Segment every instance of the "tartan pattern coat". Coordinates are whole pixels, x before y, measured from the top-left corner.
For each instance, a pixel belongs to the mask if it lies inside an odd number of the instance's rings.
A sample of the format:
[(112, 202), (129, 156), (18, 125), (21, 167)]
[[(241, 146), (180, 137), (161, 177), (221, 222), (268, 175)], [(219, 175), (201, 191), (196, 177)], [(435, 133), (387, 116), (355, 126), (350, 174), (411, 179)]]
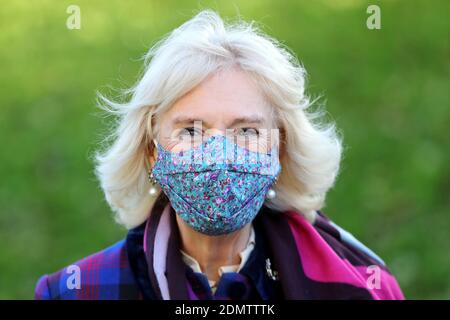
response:
[(122, 240), (106, 249), (85, 258), (73, 264), (79, 267), (81, 279), (80, 284), (81, 289), (71, 288), (66, 284), (71, 281), (70, 277), (74, 272), (70, 270), (70, 266), (50, 275), (44, 275), (38, 281), (35, 291), (35, 299), (93, 300), (139, 299), (141, 298), (138, 288), (128, 260), (126, 246), (126, 241)]
[[(285, 299), (405, 299), (395, 278), (379, 257), (350, 234), (335, 224), (319, 210), (316, 220), (313, 224), (306, 220), (300, 213), (292, 211), (279, 212), (263, 206), (254, 220), (264, 231), (266, 242), (273, 257), (273, 266), (278, 273), (283, 293)], [(149, 299), (155, 300), (170, 299), (192, 299), (191, 289), (182, 272), (186, 268), (181, 259), (177, 240), (170, 236), (164, 253), (154, 249), (157, 245), (156, 229), (162, 224), (164, 207), (169, 207), (172, 221), (176, 212), (169, 205), (157, 201), (146, 223), (129, 231), (127, 238), (116, 243), (108, 248), (104, 249), (52, 274), (44, 275), (38, 280), (35, 291), (35, 299), (73, 299), (86, 300)], [(79, 270), (80, 279), (79, 288), (68, 285), (73, 274), (73, 265)], [(158, 270), (154, 260), (161, 257), (167, 264), (164, 270)], [(379, 283), (373, 283), (374, 269)], [(161, 274), (166, 276), (165, 283), (161, 282)], [(138, 259), (145, 262), (139, 264)]]

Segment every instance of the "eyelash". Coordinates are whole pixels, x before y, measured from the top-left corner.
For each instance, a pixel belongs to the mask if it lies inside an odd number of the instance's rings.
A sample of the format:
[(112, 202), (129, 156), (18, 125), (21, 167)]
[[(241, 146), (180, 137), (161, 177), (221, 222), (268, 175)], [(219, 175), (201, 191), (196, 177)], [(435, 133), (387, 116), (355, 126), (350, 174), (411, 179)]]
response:
[(254, 128), (246, 127), (242, 127), (244, 128), (238, 128), (238, 130), (245, 130), (243, 129), (248, 130), (254, 130), (257, 136), (259, 136), (259, 132), (258, 129)]
[[(191, 132), (194, 133), (199, 131), (197, 130), (193, 127), (187, 127), (182, 129), (181, 130), (179, 135), (184, 135), (184, 131), (185, 132), (187, 131), (190, 137), (191, 136), (192, 136)], [(190, 131), (191, 130), (193, 131)]]

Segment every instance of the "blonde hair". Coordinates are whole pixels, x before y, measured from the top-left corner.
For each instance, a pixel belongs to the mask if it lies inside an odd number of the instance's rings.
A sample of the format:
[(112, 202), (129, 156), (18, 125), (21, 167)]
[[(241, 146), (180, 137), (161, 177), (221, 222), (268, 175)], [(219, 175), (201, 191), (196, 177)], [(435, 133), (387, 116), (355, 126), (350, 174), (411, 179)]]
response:
[(96, 166), (95, 173), (99, 180), (107, 201), (116, 215), (116, 220), (128, 228), (136, 227), (147, 219), (156, 197), (151, 197), (147, 191), (151, 186), (148, 180), (149, 161), (153, 140), (158, 130), (157, 116), (170, 108), (176, 100), (191, 90), (212, 74), (224, 68), (237, 66), (248, 73), (257, 83), (276, 113), (281, 133), (282, 153), (280, 157), (282, 170), (275, 188), (278, 197), (266, 202), (266, 206), (281, 211), (294, 210), (308, 217), (323, 206), (327, 191), (332, 187), (338, 174), (341, 155), (341, 141), (336, 132), (334, 124), (323, 124), (318, 121), (318, 113), (307, 110), (312, 103), (305, 93), (305, 71), (293, 54), (276, 40), (262, 33), (254, 22), (248, 23), (241, 20), (225, 24), (216, 12), (209, 10), (204, 10), (156, 43), (145, 56), (145, 69), (139, 81), (126, 92), (131, 96), (123, 103), (112, 101), (99, 94), (99, 107), (118, 117), (110, 137), (113, 142), (95, 154)]

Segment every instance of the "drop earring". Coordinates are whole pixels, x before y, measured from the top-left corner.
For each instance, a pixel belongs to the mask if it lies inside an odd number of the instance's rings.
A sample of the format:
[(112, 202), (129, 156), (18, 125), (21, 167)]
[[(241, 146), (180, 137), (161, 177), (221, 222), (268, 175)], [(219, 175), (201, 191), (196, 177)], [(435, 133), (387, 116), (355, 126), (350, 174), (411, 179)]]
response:
[(157, 183), (154, 177), (153, 178), (153, 174), (150, 170), (148, 173), (148, 177), (151, 184), (151, 186), (148, 192), (150, 196), (155, 196), (157, 194), (157, 190), (156, 185)]

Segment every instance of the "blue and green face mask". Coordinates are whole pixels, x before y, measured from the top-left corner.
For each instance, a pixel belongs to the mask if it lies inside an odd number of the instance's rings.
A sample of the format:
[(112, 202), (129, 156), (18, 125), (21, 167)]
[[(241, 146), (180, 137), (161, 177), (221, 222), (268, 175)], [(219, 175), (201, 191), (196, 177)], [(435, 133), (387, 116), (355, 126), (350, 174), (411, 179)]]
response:
[(274, 147), (268, 152), (253, 152), (232, 142), (229, 138), (222, 135), (213, 135), (202, 144), (185, 151), (173, 153), (165, 149), (158, 143), (157, 147), (158, 153), (157, 160), (152, 170), (153, 176), (169, 199), (172, 206), (180, 217), (196, 231), (209, 235), (220, 235), (230, 233), (239, 229), (253, 220), (264, 202), (268, 191), (276, 180), (281, 170), (278, 152), (278, 147)]

